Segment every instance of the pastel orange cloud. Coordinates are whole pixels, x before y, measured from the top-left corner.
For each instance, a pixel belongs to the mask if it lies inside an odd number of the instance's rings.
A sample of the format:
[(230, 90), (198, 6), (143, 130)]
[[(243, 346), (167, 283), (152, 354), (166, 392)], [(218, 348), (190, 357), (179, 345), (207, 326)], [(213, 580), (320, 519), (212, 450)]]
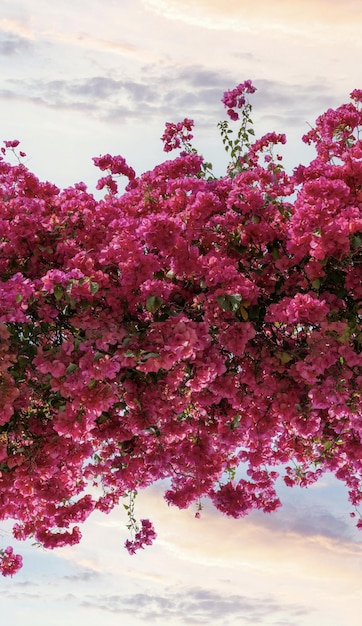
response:
[(362, 555), (362, 545), (349, 540), (327, 537), (319, 532), (306, 534), (300, 531), (278, 529), (275, 524), (268, 527), (268, 520), (247, 518), (236, 520), (225, 518), (206, 505), (200, 520), (195, 519), (195, 510), (180, 510), (167, 506), (156, 486), (139, 494), (137, 501), (137, 517), (151, 516), (159, 535), (155, 545), (132, 557), (125, 554), (122, 545), (124, 538), (124, 510), (113, 511), (107, 518), (96, 517), (93, 522), (89, 519), (82, 543), (75, 548), (60, 550), (56, 552), (77, 565), (112, 575), (130, 589), (139, 584), (154, 585), (157, 590), (178, 586), (186, 592), (194, 586), (230, 594), (241, 593), (248, 597), (269, 595), (286, 607), (296, 604), (310, 610), (316, 621), (300, 621), (301, 626), (317, 623), (321, 626), (346, 623), (350, 626), (358, 626), (357, 612), (362, 599), (361, 585), (362, 577), (360, 566)]
[(362, 17), (362, 5), (351, 0), (347, 0), (342, 3), (338, 0), (299, 0), (292, 2), (288, 0), (253, 0), (231, 0), (227, 2), (219, 0), (143, 0), (143, 4), (147, 7), (161, 13), (166, 16), (210, 27), (233, 27), (237, 29), (255, 22), (262, 26), (278, 26), (291, 24), (297, 25), (316, 22), (322, 25), (347, 23), (354, 24), (357, 19)]
[[(206, 503), (199, 520), (195, 518), (195, 509), (181, 510), (167, 505), (156, 485), (140, 493), (137, 502), (137, 517), (151, 517), (159, 535), (154, 547), (148, 549), (145, 553), (161, 550), (165, 554), (191, 563), (217, 567), (221, 565), (232, 569), (240, 567), (241, 563), (247, 568), (285, 572), (291, 569), (298, 571), (298, 575), (337, 581), (342, 576), (344, 581), (354, 581), (357, 574), (362, 583), (362, 574), (358, 571), (362, 556), (362, 545), (341, 536), (326, 536), (316, 523), (314, 532), (310, 527), (305, 533), (302, 522), (299, 528), (278, 526), (272, 520), (272, 516), (248, 517), (237, 520), (224, 517), (213, 508), (211, 504)], [(112, 551), (112, 545), (117, 535), (117, 544), (121, 545), (126, 523), (125, 511), (118, 509), (106, 518), (102, 517), (95, 523), (89, 523), (92, 534), (105, 533), (102, 541), (103, 549)], [(98, 542), (93, 540), (92, 544), (96, 546)], [(59, 554), (65, 553), (62, 549)]]
[(35, 33), (33, 29), (28, 27), (26, 24), (18, 20), (6, 18), (2, 18), (4, 19), (0, 19), (0, 30), (5, 31), (3, 32), (9, 33), (26, 38), (26, 39), (35, 40)]

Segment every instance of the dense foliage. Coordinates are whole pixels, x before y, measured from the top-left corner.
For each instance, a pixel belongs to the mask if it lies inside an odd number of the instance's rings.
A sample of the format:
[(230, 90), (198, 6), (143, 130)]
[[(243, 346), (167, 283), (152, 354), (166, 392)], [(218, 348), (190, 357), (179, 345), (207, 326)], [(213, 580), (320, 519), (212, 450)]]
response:
[[(362, 500), (362, 430), (361, 407), (362, 359), (362, 142), (358, 134), (362, 121), (360, 89), (351, 94), (352, 102), (323, 114), (303, 140), (316, 146), (316, 159), (288, 176), (273, 148), (286, 138), (273, 132), (253, 142), (251, 107), (245, 97), (256, 90), (249, 80), (223, 95), (230, 119), (241, 121), (235, 137), (226, 121), (219, 124), (223, 143), (231, 158), (226, 176), (219, 178), (191, 145), (193, 121), (167, 124), (163, 138), (166, 152), (180, 147), (180, 155), (137, 177), (122, 157), (106, 155), (93, 160), (104, 173), (97, 186), (105, 191), (104, 199), (96, 200), (83, 183), (61, 191), (52, 184), (40, 182), (24, 165), (22, 151), (15, 166), (6, 161), (7, 152), (15, 152), (19, 141), (5, 141), (0, 174), (0, 519), (13, 519), (15, 538), (31, 537), (47, 548), (79, 542), (79, 526), (95, 508), (108, 513), (126, 495), (132, 537), (125, 545), (131, 553), (153, 540), (156, 534), (149, 519), (136, 523), (133, 498), (138, 490), (164, 478), (170, 479), (165, 500), (183, 509), (195, 501), (198, 515), (204, 495), (223, 513), (238, 518), (256, 507), (269, 513), (281, 505), (274, 484), (281, 466), (287, 486), (312, 484), (327, 470), (346, 483), (353, 508)], [(0, 571), (12, 575), (22, 564), (10, 547), (1, 552)], [(130, 180), (124, 193), (118, 194), (116, 176), (125, 175)], [(241, 464), (247, 468), (247, 478), (237, 479), (236, 470)]]

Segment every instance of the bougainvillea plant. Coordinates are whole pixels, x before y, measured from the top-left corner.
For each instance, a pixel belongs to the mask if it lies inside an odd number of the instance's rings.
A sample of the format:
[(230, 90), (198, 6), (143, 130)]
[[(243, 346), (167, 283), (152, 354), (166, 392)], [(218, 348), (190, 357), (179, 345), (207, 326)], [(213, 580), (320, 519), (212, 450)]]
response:
[[(131, 538), (125, 545), (130, 553), (151, 543), (156, 535), (150, 520), (136, 521), (134, 506), (136, 491), (167, 478), (166, 501), (183, 509), (195, 502), (198, 517), (205, 496), (224, 514), (238, 518), (257, 508), (270, 513), (281, 505), (274, 484), (280, 473), (286, 484), (307, 486), (329, 471), (347, 485), (353, 516), (362, 498), (362, 326), (362, 141), (360, 137), (362, 90), (352, 91), (350, 103), (324, 113), (303, 140), (315, 146), (316, 156), (308, 166), (299, 166), (288, 176), (273, 149), (286, 138), (272, 132), (254, 141), (248, 96), (256, 90), (248, 81), (224, 94), (223, 102), (232, 121), (242, 120), (235, 137), (227, 122), (219, 122), (222, 139), (230, 158), (227, 174), (219, 179), (192, 146), (192, 120), (167, 125), (163, 137), (165, 151), (180, 149), (180, 154), (138, 177), (122, 157), (105, 155), (93, 160), (105, 175), (97, 182), (105, 197), (97, 201), (82, 182), (64, 190), (42, 182), (25, 166), (16, 140), (3, 142), (0, 172), (0, 519), (12, 519), (15, 539), (32, 537), (46, 549), (80, 542), (79, 524), (95, 509), (108, 512), (126, 496)], [(21, 567), (21, 559), (9, 546), (0, 552), (0, 571), (10, 576)], [(129, 178), (125, 192), (118, 193), (117, 176)], [(6, 162), (9, 150), (19, 156), (16, 165)], [(246, 469), (245, 478), (238, 480), (236, 470), (240, 465)]]

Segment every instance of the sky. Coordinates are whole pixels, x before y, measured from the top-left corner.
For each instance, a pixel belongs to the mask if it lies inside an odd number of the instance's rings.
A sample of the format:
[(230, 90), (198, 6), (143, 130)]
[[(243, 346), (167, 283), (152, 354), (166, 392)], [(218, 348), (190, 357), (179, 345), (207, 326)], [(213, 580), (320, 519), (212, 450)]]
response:
[[(252, 100), (256, 136), (270, 131), (285, 132), (288, 140), (283, 152), (288, 170), (314, 156), (300, 139), (321, 112), (346, 102), (353, 88), (360, 88), (362, 3), (357, 0), (141, 0), (0, 0), (0, 140), (19, 139), (29, 168), (41, 178), (65, 187), (82, 180), (93, 190), (98, 177), (91, 158), (104, 153), (121, 154), (139, 174), (166, 159), (160, 140), (165, 122), (191, 118), (196, 121), (195, 143), (221, 176), (226, 166), (216, 123), (225, 117), (220, 100), (224, 91), (249, 78), (258, 89)], [(284, 508), (269, 516), (256, 513), (239, 521), (225, 518), (206, 502), (200, 520), (195, 519), (195, 510), (181, 511), (168, 507), (162, 498), (162, 486), (156, 485), (138, 496), (136, 513), (154, 521), (159, 538), (154, 546), (132, 557), (122, 547), (127, 537), (122, 509), (107, 516), (94, 514), (85, 525), (80, 546), (49, 552), (25, 543), (19, 546), (24, 556), (24, 568), (14, 579), (0, 579), (0, 609), (3, 622), (15, 626), (111, 625), (191, 626), (196, 625), (359, 626), (362, 595), (362, 535), (353, 527), (345, 490), (328, 476), (308, 490), (281, 489)], [(10, 524), (0, 523), (0, 547), (12, 542)]]

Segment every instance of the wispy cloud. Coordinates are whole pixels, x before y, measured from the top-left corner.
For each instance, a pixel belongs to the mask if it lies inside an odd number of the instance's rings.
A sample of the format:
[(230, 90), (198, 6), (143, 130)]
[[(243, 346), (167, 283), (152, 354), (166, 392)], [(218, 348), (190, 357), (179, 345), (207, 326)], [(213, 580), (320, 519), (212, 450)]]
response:
[[(82, 7), (78, 0), (76, 7), (73, 2), (65, 5), (63, 1), (61, 14), (51, 8), (47, 2), (42, 4), (38, 0), (33, 3), (33, 10), (29, 15), (28, 7), (24, 5), (22, 18), (4, 17), (0, 19), (0, 28), (9, 39), (18, 38), (24, 41), (32, 41), (33, 45), (39, 49), (43, 45), (47, 46), (48, 55), (57, 54), (57, 48), (70, 49), (80, 49), (86, 52), (105, 53), (141, 61), (150, 61), (153, 55), (147, 54), (143, 48), (142, 43), (132, 42), (128, 39), (123, 30), (117, 28), (117, 24), (124, 21), (124, 11), (119, 7), (108, 4), (106, 14), (104, 13), (99, 0), (88, 2)], [(107, 16), (106, 23), (108, 28), (100, 30), (101, 23), (105, 21), (99, 19), (99, 10)], [(157, 53), (154, 58), (159, 58)]]
[(277, 537), (289, 535), (296, 538), (313, 540), (317, 541), (321, 539), (332, 543), (337, 548), (338, 545), (342, 546), (347, 550), (356, 551), (362, 553), (362, 537), (355, 531), (354, 527), (347, 523), (348, 517), (335, 514), (324, 506), (315, 506), (306, 508), (305, 504), (298, 505), (289, 503), (283, 504), (282, 508), (271, 515), (266, 515), (260, 511), (255, 511), (251, 513), (248, 523), (272, 533)]
[[(3, 87), (0, 91), (0, 98), (7, 100), (11, 99), (24, 102), (29, 102), (50, 108), (62, 110), (86, 111), (104, 121), (116, 122), (128, 119), (148, 119), (158, 117), (179, 117), (180, 111), (184, 111), (184, 116), (191, 114), (200, 108), (204, 111), (220, 99), (225, 81), (225, 77), (199, 70), (187, 73), (183, 70), (179, 71), (166, 71), (161, 75), (147, 77), (147, 69), (144, 78), (140, 80), (108, 78), (104, 76), (97, 76), (81, 79), (55, 80), (23, 79), (9, 79), (3, 82)], [(199, 88), (195, 89), (196, 81), (200, 81)]]
[(99, 580), (101, 576), (99, 572), (89, 568), (85, 569), (81, 568), (73, 574), (65, 575), (62, 578), (63, 580), (73, 582), (85, 582), (87, 583), (91, 581)]
[(0, 31), (0, 55), (7, 56), (12, 56), (24, 53), (28, 53), (32, 48), (32, 44), (29, 39), (19, 35), (13, 34), (9, 34), (3, 31)]
[(121, 616), (131, 615), (146, 623), (164, 623), (196, 625), (222, 624), (224, 626), (231, 624), (248, 624), (265, 623), (267, 618), (275, 616), (287, 618), (289, 624), (297, 624), (295, 620), (298, 616), (310, 614), (311, 610), (301, 605), (292, 604), (283, 607), (276, 599), (269, 595), (263, 595), (251, 597), (240, 594), (224, 594), (199, 587), (186, 587), (181, 590), (174, 588), (167, 588), (162, 594), (148, 593), (141, 593), (129, 595), (99, 594), (89, 597), (82, 601), (81, 606), (108, 612)]
[(3, 32), (8, 34), (10, 36), (19, 37), (23, 39), (30, 40), (35, 40), (35, 35), (34, 30), (27, 24), (25, 20), (21, 19), (17, 19), (10, 17), (4, 17), (0, 19), (0, 28)]
[[(214, 122), (223, 115), (221, 96), (226, 89), (233, 87), (237, 80), (231, 73), (213, 71), (198, 65), (160, 68), (156, 69), (151, 65), (143, 67), (142, 75), (138, 78), (96, 75), (88, 77), (51, 80), (32, 78), (17, 79), (9, 78), (3, 81), (3, 87), (0, 91), (0, 98), (7, 100), (27, 101), (50, 108), (62, 110), (87, 111), (90, 115), (109, 122), (131, 119), (143, 120), (153, 118), (172, 121), (183, 116), (195, 116), (199, 124)], [(314, 116), (322, 112), (326, 106), (338, 101), (332, 94), (328, 82), (307, 84), (297, 83), (291, 85), (263, 79), (255, 79), (255, 83), (258, 89), (253, 101), (257, 115), (272, 115), (288, 126), (288, 122), (297, 120), (302, 123), (310, 114), (314, 122)]]
[(285, 0), (274, 0), (271, 11), (269, 0), (260, 0), (256, 2), (241, 3), (237, 0), (231, 0), (227, 3), (221, 0), (142, 0), (144, 6), (167, 17), (214, 29), (227, 28), (237, 30), (247, 30), (250, 26), (258, 23), (260, 27), (275, 28), (282, 29), (285, 25), (299, 29), (308, 23), (312, 31), (316, 24), (325, 26), (327, 24), (336, 25), (357, 20), (362, 17), (362, 6), (353, 0), (348, 0), (342, 4), (337, 0), (297, 0), (292, 3), (285, 2)]

